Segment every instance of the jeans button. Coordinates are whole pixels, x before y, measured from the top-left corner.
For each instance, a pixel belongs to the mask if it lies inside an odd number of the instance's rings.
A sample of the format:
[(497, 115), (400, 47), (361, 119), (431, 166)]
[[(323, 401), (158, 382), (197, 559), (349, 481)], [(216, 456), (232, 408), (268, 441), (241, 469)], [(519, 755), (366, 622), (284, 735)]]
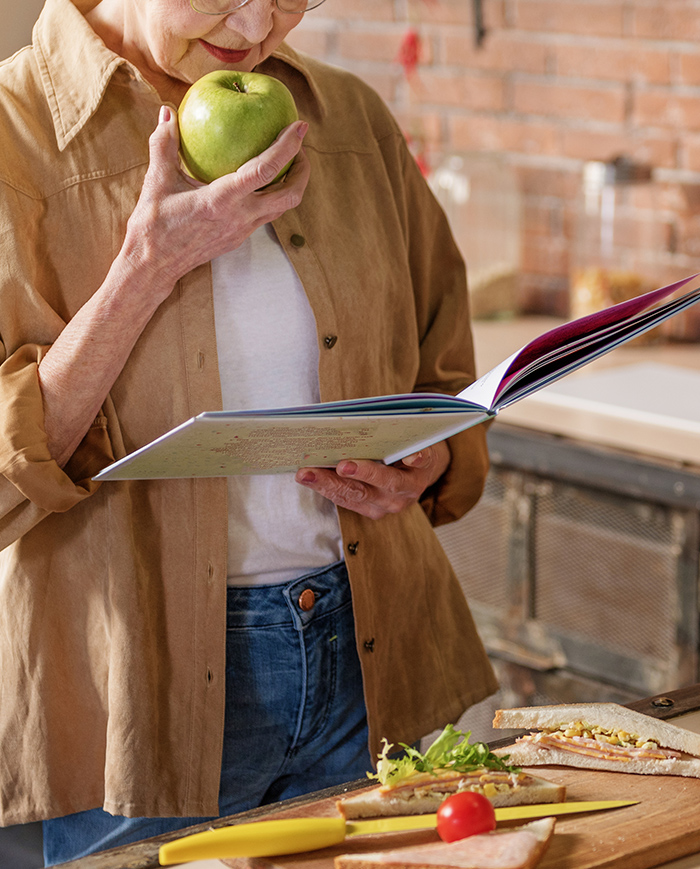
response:
[(315, 603), (315, 595), (312, 589), (306, 588), (301, 593), (298, 599), (298, 604), (301, 609), (306, 612), (310, 611), (313, 607)]

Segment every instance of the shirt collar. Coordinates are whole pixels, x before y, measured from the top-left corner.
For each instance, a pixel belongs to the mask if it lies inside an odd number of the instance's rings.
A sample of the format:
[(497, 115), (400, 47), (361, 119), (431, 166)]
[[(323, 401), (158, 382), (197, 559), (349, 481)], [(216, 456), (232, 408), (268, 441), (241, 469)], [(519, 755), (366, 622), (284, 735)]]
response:
[(321, 91), (317, 86), (313, 68), (317, 62), (310, 57), (294, 50), (284, 42), (269, 58), (260, 65), (259, 71), (274, 75), (290, 85), (290, 79), (294, 79), (294, 85), (293, 90), (296, 100), (304, 106), (306, 114), (317, 113), (320, 118), (326, 113), (326, 104)]
[(33, 45), (46, 97), (51, 113), (59, 149), (63, 150), (82, 129), (95, 112), (115, 71), (124, 66), (131, 70), (131, 65), (106, 47), (71, 0), (47, 0), (34, 29)]
[[(59, 150), (63, 150), (77, 136), (99, 107), (108, 86), (116, 72), (122, 70), (130, 78), (144, 82), (143, 77), (133, 65), (107, 48), (90, 26), (77, 6), (78, 0), (47, 0), (34, 29), (33, 44), (45, 93), (50, 108)], [(306, 90), (304, 102), (309, 109), (309, 99), (317, 111), (323, 114), (323, 100), (315, 84), (309, 66), (312, 61), (286, 45), (282, 46), (260, 66), (260, 70), (288, 81), (292, 77), (297, 88), (302, 87)]]

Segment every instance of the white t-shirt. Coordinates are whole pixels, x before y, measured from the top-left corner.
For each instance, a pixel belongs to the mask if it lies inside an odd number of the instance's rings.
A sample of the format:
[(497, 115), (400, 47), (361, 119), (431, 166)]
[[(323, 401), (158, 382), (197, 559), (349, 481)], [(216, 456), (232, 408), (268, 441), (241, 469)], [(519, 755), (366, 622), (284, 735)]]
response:
[[(318, 369), (318, 343), (314, 316), (303, 288), (271, 225), (259, 228), (241, 247), (212, 261), (217, 349), (224, 410), (257, 409), (315, 403), (320, 400)], [(331, 502), (295, 482), (293, 473), (228, 477), (229, 515), (228, 584), (249, 585), (284, 582), (339, 560), (343, 554), (336, 508)]]

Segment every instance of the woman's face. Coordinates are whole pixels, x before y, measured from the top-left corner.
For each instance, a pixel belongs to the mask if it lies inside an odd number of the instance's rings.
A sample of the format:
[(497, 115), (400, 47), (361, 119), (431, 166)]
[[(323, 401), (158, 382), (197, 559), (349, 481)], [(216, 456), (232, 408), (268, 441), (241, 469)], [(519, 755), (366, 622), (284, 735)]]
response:
[[(253, 0), (228, 15), (212, 16), (196, 12), (187, 0), (124, 0), (135, 12), (131, 27), (125, 22), (126, 39), (139, 40), (140, 68), (145, 63), (148, 69), (141, 72), (157, 77), (166, 76), (189, 85), (208, 72), (220, 69), (232, 69), (250, 71), (271, 54), (304, 16), (280, 12), (273, 0)], [(124, 54), (129, 54), (128, 46), (124, 45)]]

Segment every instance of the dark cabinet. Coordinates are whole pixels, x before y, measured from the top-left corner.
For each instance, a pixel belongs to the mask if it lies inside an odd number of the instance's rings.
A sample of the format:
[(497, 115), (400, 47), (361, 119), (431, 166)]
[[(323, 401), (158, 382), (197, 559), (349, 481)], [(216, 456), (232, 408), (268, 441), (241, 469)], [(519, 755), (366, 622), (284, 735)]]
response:
[(489, 434), (492, 467), (483, 497), (475, 509), (458, 522), (437, 531), (460, 580), (502, 685), (499, 694), (465, 717), (478, 738), (490, 738), (491, 710), (503, 706), (597, 700), (624, 702), (695, 683), (700, 679), (698, 656), (698, 587), (700, 543), (700, 474), (692, 468), (652, 460), (506, 424), (494, 423)]

